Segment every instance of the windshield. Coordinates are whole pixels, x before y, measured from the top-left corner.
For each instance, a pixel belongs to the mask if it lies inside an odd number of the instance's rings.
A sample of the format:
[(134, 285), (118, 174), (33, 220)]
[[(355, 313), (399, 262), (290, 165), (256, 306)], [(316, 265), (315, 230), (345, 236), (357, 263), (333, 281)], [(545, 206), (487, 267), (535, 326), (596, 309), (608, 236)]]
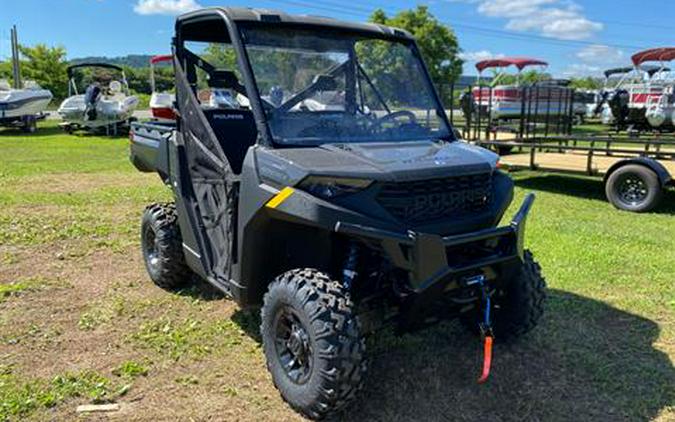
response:
[(450, 131), (418, 57), (411, 44), (328, 30), (312, 30), (281, 28), (251, 28), (242, 30), (246, 49), (275, 143), (291, 145), (315, 145), (325, 143), (402, 141), (428, 139), (450, 139)]

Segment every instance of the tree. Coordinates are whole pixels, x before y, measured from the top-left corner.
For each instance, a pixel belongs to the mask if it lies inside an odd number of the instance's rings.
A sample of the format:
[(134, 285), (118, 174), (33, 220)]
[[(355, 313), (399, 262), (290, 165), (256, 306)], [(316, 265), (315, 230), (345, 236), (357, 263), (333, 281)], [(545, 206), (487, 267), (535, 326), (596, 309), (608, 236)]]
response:
[(521, 72), (520, 75), (512, 74), (505, 74), (501, 76), (497, 82), (497, 84), (502, 85), (512, 85), (518, 83), (525, 85), (530, 85), (540, 81), (551, 80), (552, 78), (550, 74), (536, 70), (526, 70), (528, 71)]
[(221, 68), (231, 70), (237, 70), (236, 57), (233, 47), (229, 44), (215, 43), (210, 43), (204, 50), (203, 55), (204, 59), (217, 68)]
[(11, 64), (8, 60), (8, 62), (0, 62), (0, 79), (10, 79), (12, 74), (12, 71)]
[(583, 78), (572, 78), (570, 86), (576, 89), (585, 89), (589, 90), (600, 89), (602, 85), (601, 81), (595, 78), (590, 76)]
[(19, 46), (20, 51), (26, 60), (21, 64), (22, 79), (27, 79), (34, 80), (42, 87), (51, 91), (55, 98), (65, 98), (67, 94), (67, 80), (66, 71), (68, 64), (65, 59), (66, 55), (66, 51), (64, 47), (48, 47), (44, 44), (38, 44), (33, 47)]
[(392, 17), (388, 17), (383, 10), (378, 9), (370, 17), (371, 22), (400, 28), (408, 31), (415, 37), (425, 62), (428, 66), (431, 77), (436, 86), (448, 85), (456, 81), (461, 74), (463, 61), (457, 56), (460, 50), (456, 36), (451, 28), (439, 22), (429, 11), (427, 6), (419, 6), (412, 10), (402, 11)]

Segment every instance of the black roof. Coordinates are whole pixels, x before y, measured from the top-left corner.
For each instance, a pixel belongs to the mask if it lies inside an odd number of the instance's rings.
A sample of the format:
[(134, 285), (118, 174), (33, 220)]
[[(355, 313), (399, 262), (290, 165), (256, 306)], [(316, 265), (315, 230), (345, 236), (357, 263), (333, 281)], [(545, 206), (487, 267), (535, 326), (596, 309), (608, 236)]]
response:
[(413, 39), (413, 36), (407, 31), (382, 25), (370, 23), (362, 23), (341, 21), (327, 17), (303, 15), (292, 15), (276, 10), (234, 7), (210, 7), (186, 13), (179, 16), (176, 21), (177, 25), (215, 16), (220, 15), (229, 20), (242, 23), (247, 22), (269, 23), (270, 25), (287, 23), (289, 24), (310, 25), (362, 32), (408, 39)]
[[(613, 75), (618, 74), (623, 74), (628, 73), (636, 69), (634, 67), (623, 67), (617, 68), (609, 69), (604, 72), (605, 77), (608, 78)], [(656, 65), (644, 65), (639, 67), (639, 69), (647, 73), (650, 77), (659, 71), (663, 70), (664, 71), (670, 71), (670, 69), (666, 68)]]
[(659, 71), (670, 72), (670, 68), (666, 67), (656, 66), (658, 65), (654, 65), (652, 66), (641, 66), (641, 69), (646, 72), (647, 72), (650, 77), (651, 77)]
[(73, 70), (78, 69), (76, 68), (91, 67), (108, 68), (117, 70), (123, 72), (122, 68), (116, 65), (105, 63), (97, 63), (91, 62), (89, 63), (80, 63), (73, 65), (69, 66), (67, 69), (68, 76), (71, 77), (73, 73)]
[(622, 67), (618, 68), (615, 68), (609, 69), (604, 72), (605, 77), (608, 78), (613, 75), (618, 74), (623, 74), (631, 72), (635, 68), (631, 67)]

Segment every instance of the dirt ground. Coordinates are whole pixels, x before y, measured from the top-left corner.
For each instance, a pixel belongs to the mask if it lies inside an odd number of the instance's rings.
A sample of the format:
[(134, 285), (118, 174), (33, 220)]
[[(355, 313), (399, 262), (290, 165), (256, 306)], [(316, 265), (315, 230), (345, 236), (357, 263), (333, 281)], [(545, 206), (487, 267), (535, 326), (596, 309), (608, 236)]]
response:
[[(65, 145), (62, 157), (73, 161), (72, 170), (42, 171), (29, 156), (21, 166), (6, 160), (0, 170), (0, 371), (0, 420), (233, 421), (290, 421), (302, 419), (281, 400), (267, 373), (259, 340), (257, 315), (242, 311), (202, 283), (175, 293), (162, 290), (150, 283), (141, 260), (138, 243), (140, 214), (147, 203), (170, 198), (156, 176), (136, 173), (126, 161), (126, 141), (114, 139), (110, 161), (81, 169), (78, 148), (88, 155), (97, 138), (62, 139), (55, 136), (33, 146), (26, 140), (0, 139), (0, 148), (16, 157), (28, 156), (31, 148)], [(595, 251), (580, 257), (567, 241), (580, 238), (591, 245), (597, 222), (605, 221), (609, 208), (598, 212), (603, 203), (595, 198), (576, 198), (549, 191), (547, 185), (530, 181), (523, 189), (541, 191), (540, 216), (532, 222), (533, 240), (545, 234), (551, 243), (533, 242), (551, 286), (547, 315), (538, 329), (516, 344), (496, 346), (492, 380), (482, 387), (474, 383), (479, 371), (479, 342), (455, 323), (446, 323), (425, 331), (399, 338), (386, 331), (368, 340), (371, 371), (358, 400), (337, 419), (348, 421), (460, 421), (675, 420), (674, 318), (671, 259), (644, 264), (625, 238), (596, 251), (600, 264), (573, 265), (581, 259), (595, 260)], [(121, 410), (103, 414), (77, 414), (77, 405), (94, 402), (119, 402)], [(645, 220), (645, 229), (657, 237), (672, 213)], [(635, 264), (617, 269), (611, 258), (633, 255)], [(662, 247), (649, 244), (638, 246), (647, 256)], [(567, 208), (582, 222), (572, 227)], [(633, 216), (618, 216), (628, 225)], [(63, 165), (49, 156), (45, 162)], [(662, 243), (673, 237), (665, 231)], [(630, 289), (644, 277), (639, 289)], [(619, 231), (604, 236), (623, 236)]]

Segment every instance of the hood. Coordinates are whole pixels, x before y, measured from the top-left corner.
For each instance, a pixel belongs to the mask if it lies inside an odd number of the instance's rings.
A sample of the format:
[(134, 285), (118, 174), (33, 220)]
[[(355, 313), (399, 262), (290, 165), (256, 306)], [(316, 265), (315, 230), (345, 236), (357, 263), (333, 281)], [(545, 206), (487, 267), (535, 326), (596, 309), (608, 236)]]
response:
[(418, 141), (414, 142), (344, 144), (330, 144), (319, 147), (307, 148), (277, 149), (269, 152), (290, 162), (304, 173), (341, 177), (353, 177), (395, 181), (416, 180), (486, 172), (494, 169), (498, 159), (497, 155), (483, 148), (471, 145), (460, 141), (450, 142)]

